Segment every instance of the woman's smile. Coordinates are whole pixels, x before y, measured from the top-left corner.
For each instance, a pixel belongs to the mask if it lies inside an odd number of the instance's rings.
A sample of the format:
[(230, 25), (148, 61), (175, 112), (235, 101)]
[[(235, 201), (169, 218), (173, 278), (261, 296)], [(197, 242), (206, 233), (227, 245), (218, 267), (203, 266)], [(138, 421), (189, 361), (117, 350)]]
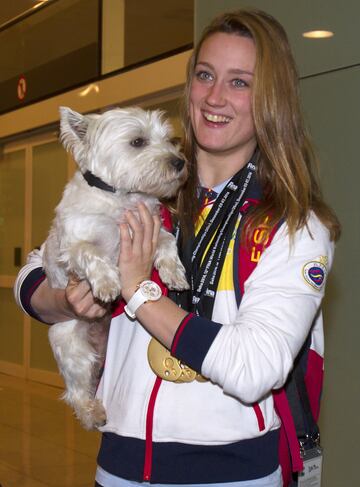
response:
[(198, 155), (200, 160), (202, 152), (221, 155), (237, 155), (238, 163), (246, 163), (256, 146), (256, 141), (252, 110), (252, 87), (256, 58), (256, 52), (254, 43), (252, 39), (232, 34), (216, 33), (209, 37), (203, 44), (200, 50), (191, 86), (190, 99), (190, 114), (193, 128), (199, 150)]
[(214, 114), (207, 111), (202, 111), (203, 115), (206, 120), (206, 121), (211, 122), (211, 126), (217, 127), (221, 124), (226, 124), (230, 122), (232, 120), (231, 117), (219, 114)]

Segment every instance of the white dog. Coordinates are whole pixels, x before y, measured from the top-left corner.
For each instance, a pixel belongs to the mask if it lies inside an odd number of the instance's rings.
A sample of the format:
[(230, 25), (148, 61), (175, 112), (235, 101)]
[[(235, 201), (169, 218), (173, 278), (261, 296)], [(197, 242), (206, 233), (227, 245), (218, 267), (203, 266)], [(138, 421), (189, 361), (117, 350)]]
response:
[[(117, 266), (120, 239), (119, 226), (127, 209), (136, 210), (138, 201), (143, 201), (153, 214), (159, 211), (159, 198), (172, 197), (187, 177), (187, 168), (183, 156), (171, 140), (171, 128), (158, 111), (145, 111), (139, 108), (118, 109), (110, 110), (100, 115), (94, 114), (84, 116), (62, 106), (61, 111), (61, 140), (66, 149), (71, 151), (78, 165), (79, 169), (66, 187), (61, 201), (56, 209), (56, 214), (44, 249), (44, 269), (52, 288), (65, 288), (70, 274), (75, 274), (81, 279), (87, 279), (96, 298), (105, 303), (114, 301), (121, 294), (121, 278)], [(76, 320), (55, 324), (50, 327), (49, 338), (57, 363), (66, 383), (65, 401), (73, 407), (76, 415), (86, 429), (92, 429), (106, 423), (106, 415), (102, 404), (94, 398), (99, 370), (102, 364), (110, 318), (90, 323)], [(170, 289), (188, 289), (184, 269), (178, 257), (175, 239), (166, 229), (161, 229), (158, 248), (156, 252), (154, 263), (162, 280)], [(97, 341), (101, 350), (94, 348)]]

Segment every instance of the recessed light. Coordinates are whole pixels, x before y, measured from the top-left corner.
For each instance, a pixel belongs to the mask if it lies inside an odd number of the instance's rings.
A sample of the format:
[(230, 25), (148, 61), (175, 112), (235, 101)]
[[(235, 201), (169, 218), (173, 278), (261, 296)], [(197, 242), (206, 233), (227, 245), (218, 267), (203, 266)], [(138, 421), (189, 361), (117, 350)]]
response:
[(312, 30), (314, 31), (309, 31), (302, 34), (304, 38), (318, 39), (325, 38), (329, 38), (335, 35), (334, 34), (334, 33), (330, 31), (324, 30)]
[(48, 0), (37, 0), (37, 3), (31, 8), (35, 9), (48, 2)]
[(93, 91), (96, 93), (99, 93), (99, 86), (96, 84), (90, 84), (84, 89), (80, 92), (79, 91), (79, 96), (83, 97), (86, 96)]

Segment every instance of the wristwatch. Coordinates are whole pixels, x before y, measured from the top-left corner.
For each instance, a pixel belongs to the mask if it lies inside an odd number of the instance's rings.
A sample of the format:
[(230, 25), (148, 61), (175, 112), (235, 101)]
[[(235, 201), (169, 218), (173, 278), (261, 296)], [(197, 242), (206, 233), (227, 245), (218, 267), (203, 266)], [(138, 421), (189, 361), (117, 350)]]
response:
[(149, 301), (156, 301), (160, 299), (162, 292), (160, 287), (155, 281), (147, 280), (140, 283), (137, 290), (124, 308), (125, 312), (129, 318), (134, 319), (136, 317), (135, 313), (138, 308), (143, 304)]

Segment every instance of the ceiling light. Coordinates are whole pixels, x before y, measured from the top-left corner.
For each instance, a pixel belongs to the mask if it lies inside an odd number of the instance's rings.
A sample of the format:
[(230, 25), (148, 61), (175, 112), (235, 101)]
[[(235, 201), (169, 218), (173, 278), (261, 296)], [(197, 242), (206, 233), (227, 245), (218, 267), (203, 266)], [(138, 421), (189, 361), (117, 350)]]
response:
[(96, 84), (91, 84), (88, 86), (79, 93), (79, 96), (83, 97), (88, 95), (91, 91), (94, 91), (96, 93), (100, 92), (99, 91), (99, 86)]
[(45, 3), (47, 3), (48, 0), (37, 0), (37, 3), (31, 8), (35, 9), (41, 6)]
[(334, 34), (334, 33), (330, 31), (322, 30), (312, 30), (314, 31), (309, 31), (302, 34), (305, 38), (317, 39), (324, 38), (329, 38), (335, 35)]

